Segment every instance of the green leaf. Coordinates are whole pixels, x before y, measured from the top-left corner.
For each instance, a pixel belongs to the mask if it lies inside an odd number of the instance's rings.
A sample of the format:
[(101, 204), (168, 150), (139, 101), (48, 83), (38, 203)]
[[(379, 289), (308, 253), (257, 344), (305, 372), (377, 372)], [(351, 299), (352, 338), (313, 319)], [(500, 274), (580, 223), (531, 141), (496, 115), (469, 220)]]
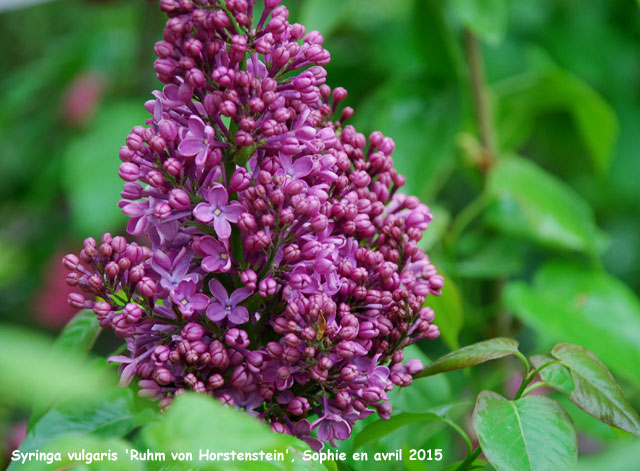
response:
[(428, 251), (433, 246), (440, 241), (448, 226), (451, 218), (450, 213), (445, 209), (439, 206), (430, 206), (430, 209), (433, 219), (429, 224), (428, 228), (421, 239), (418, 244), (423, 250)]
[(573, 469), (577, 462), (577, 440), (572, 422), (565, 410), (555, 401), (549, 398), (537, 395), (529, 396), (514, 401), (510, 401), (491, 391), (482, 391), (478, 397), (472, 419), (474, 429), (477, 434), (483, 452), (491, 464), (499, 471), (552, 471)]
[(352, 451), (355, 451), (368, 443), (375, 442), (386, 436), (407, 425), (418, 422), (433, 421), (446, 421), (446, 414), (457, 404), (451, 404), (428, 411), (417, 413), (401, 413), (393, 415), (387, 420), (379, 419), (367, 425), (355, 438)]
[[(188, 465), (193, 469), (225, 470), (230, 469), (267, 469), (323, 469), (322, 464), (313, 462), (303, 463), (299, 455), (301, 450), (309, 449), (306, 444), (290, 436), (274, 433), (263, 423), (246, 412), (228, 408), (213, 398), (203, 395), (186, 393), (175, 400), (164, 418), (145, 427), (142, 431), (143, 440), (150, 449), (167, 453), (168, 461), (171, 452), (192, 452), (195, 459)], [(271, 452), (275, 450), (286, 453), (284, 462), (269, 462), (265, 461), (225, 463), (218, 463), (197, 459), (200, 449), (215, 452)], [(296, 459), (292, 464), (290, 457)]]
[[(130, 460), (126, 450), (134, 448), (131, 443), (120, 439), (111, 438), (107, 439), (90, 435), (76, 434), (68, 434), (38, 450), (47, 453), (60, 453), (61, 460), (49, 464), (39, 460), (25, 461), (27, 463), (13, 462), (18, 465), (14, 468), (23, 471), (58, 471), (62, 470), (103, 471), (141, 471), (146, 469), (142, 461)], [(81, 453), (84, 449), (85, 455), (84, 459), (78, 457), (74, 460), (74, 454)], [(93, 461), (95, 454), (102, 454), (103, 459)], [(112, 453), (116, 454), (115, 459), (109, 460), (108, 455), (113, 457)]]
[(615, 278), (603, 272), (590, 270), (579, 265), (560, 262), (551, 262), (544, 266), (535, 274), (532, 286), (519, 282), (510, 283), (506, 286), (503, 299), (506, 305), (520, 319), (542, 336), (553, 341), (565, 341), (582, 345), (592, 351), (617, 374), (640, 384), (640, 370), (629, 365), (640, 365), (640, 301), (628, 287)]
[[(72, 403), (59, 406), (47, 412), (30, 430), (20, 447), (20, 452), (29, 452), (44, 448), (55, 441), (70, 433), (85, 434), (92, 434), (103, 438), (124, 437), (143, 421), (150, 417), (152, 409), (145, 409), (139, 412), (137, 408), (133, 390), (115, 387), (100, 395), (87, 404)], [(18, 469), (19, 463), (13, 463), (9, 470)]]
[(307, 27), (307, 31), (319, 31), (326, 36), (330, 35), (333, 31), (342, 21), (346, 20), (349, 14), (353, 12), (355, 6), (353, 1), (335, 0), (306, 0), (301, 6), (300, 18), (299, 22)]
[(88, 133), (80, 136), (71, 142), (66, 150), (63, 163), (63, 184), (71, 205), (73, 229), (79, 234), (98, 234), (121, 226), (126, 219), (118, 206), (123, 183), (117, 174), (120, 163), (118, 156), (120, 146), (124, 144), (125, 138), (134, 125), (138, 124), (148, 117), (144, 108), (137, 103), (124, 102), (107, 105), (100, 112)]
[(568, 185), (529, 161), (516, 157), (500, 160), (490, 173), (488, 183), (488, 189), (494, 201), (487, 215), (489, 223), (503, 232), (556, 248), (590, 252), (595, 253), (596, 228), (592, 209)]
[(532, 133), (536, 119), (546, 113), (565, 111), (570, 114), (591, 158), (593, 167), (601, 174), (607, 173), (612, 158), (618, 131), (618, 124), (614, 110), (585, 82), (573, 74), (552, 66), (546, 66), (544, 72), (528, 73), (511, 77), (495, 85), (498, 128), (502, 139), (501, 148), (509, 151), (514, 150), (526, 142)]
[(52, 342), (37, 334), (13, 327), (0, 325), (0, 370), (5, 378), (11, 378), (11, 381), (0, 381), (0, 396), (8, 403), (29, 406), (35, 403), (45, 403), (53, 397), (76, 400), (85, 399), (99, 392), (110, 385), (111, 381), (104, 371), (90, 366), (79, 356), (66, 352), (62, 353), (52, 348)]
[(568, 344), (558, 344), (553, 349), (551, 354), (570, 368), (575, 387), (569, 398), (574, 403), (583, 410), (603, 422), (636, 435), (640, 435), (640, 417), (626, 399), (622, 390), (604, 364), (591, 352), (584, 347)]
[(75, 315), (67, 324), (54, 343), (57, 348), (68, 351), (75, 351), (83, 354), (87, 354), (93, 346), (101, 330), (96, 314), (91, 310), (82, 310)]
[(521, 240), (494, 234), (477, 234), (473, 232), (467, 232), (461, 237), (458, 248), (462, 259), (456, 265), (455, 270), (456, 276), (467, 278), (494, 279), (510, 277), (521, 272), (524, 265), (524, 259)]
[(507, 4), (506, 0), (452, 0), (451, 5), (456, 16), (460, 19), (464, 26), (470, 29), (476, 36), (493, 44), (498, 43), (505, 34), (507, 26)]
[[(97, 318), (94, 312), (90, 310), (82, 310), (71, 319), (54, 342), (53, 348), (62, 354), (66, 352), (77, 354), (79, 358), (86, 357), (98, 336), (101, 331)], [(47, 402), (42, 404), (34, 404), (31, 416), (29, 421), (28, 430), (31, 430), (34, 423), (40, 419), (47, 409), (57, 398), (52, 396), (48, 398)]]
[(432, 363), (421, 372), (414, 377), (418, 378), (433, 375), (454, 370), (467, 368), (492, 360), (515, 354), (518, 350), (518, 342), (512, 339), (508, 338), (499, 337), (470, 345), (450, 353), (440, 358)]
[(440, 273), (445, 279), (445, 285), (440, 296), (430, 296), (426, 298), (425, 305), (430, 307), (434, 310), (436, 317), (435, 322), (440, 330), (442, 338), (449, 348), (454, 350), (460, 348), (458, 337), (460, 331), (463, 325), (464, 318), (462, 298), (460, 292), (452, 279), (443, 273)]
[[(565, 366), (556, 363), (547, 366), (540, 371), (539, 374), (542, 380), (550, 386), (562, 393), (569, 395), (574, 389), (574, 385), (571, 373)], [(554, 359), (544, 355), (535, 355), (530, 358), (530, 361), (534, 368), (538, 368), (547, 363), (555, 361)]]

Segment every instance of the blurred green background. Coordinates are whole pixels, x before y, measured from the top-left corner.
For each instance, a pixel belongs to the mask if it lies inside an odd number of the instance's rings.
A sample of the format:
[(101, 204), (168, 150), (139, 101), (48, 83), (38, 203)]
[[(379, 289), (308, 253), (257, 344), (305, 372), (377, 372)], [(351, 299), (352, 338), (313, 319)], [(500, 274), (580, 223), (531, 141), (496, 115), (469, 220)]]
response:
[[(640, 56), (640, 10), (633, 0), (287, 0), (291, 20), (321, 31), (332, 56), (327, 82), (349, 89), (348, 104), (357, 110), (352, 121), (364, 133), (379, 129), (396, 140), (395, 166), (408, 177), (405, 191), (422, 197), (436, 216), (422, 243), (448, 280), (442, 297), (432, 301), (443, 336), (413, 353), (433, 358), (459, 346), (496, 336), (513, 336), (527, 354), (539, 353), (559, 341), (581, 344), (594, 351), (610, 368), (637, 409), (640, 405)], [(77, 251), (84, 237), (123, 232), (125, 221), (117, 206), (120, 190), (118, 149), (131, 128), (147, 119), (143, 104), (160, 85), (153, 73), (153, 44), (162, 37), (163, 18), (156, 4), (140, 0), (67, 0), (43, 2), (0, 2), (0, 174), (0, 321), (56, 333), (74, 313), (66, 304), (68, 289), (58, 262), (65, 251)], [(423, 379), (393, 399), (396, 409), (413, 411), (472, 398), (480, 389), (493, 388), (506, 394), (519, 384), (516, 360), (483, 366), (471, 372)], [(637, 470), (640, 442), (568, 407), (580, 433), (580, 470)], [(463, 443), (432, 423), (408, 425), (369, 449), (387, 451), (400, 447), (445, 449), (446, 461), (463, 455)], [(7, 440), (20, 431), (15, 424), (25, 417), (25, 409), (4, 408), (0, 420), (0, 434)]]

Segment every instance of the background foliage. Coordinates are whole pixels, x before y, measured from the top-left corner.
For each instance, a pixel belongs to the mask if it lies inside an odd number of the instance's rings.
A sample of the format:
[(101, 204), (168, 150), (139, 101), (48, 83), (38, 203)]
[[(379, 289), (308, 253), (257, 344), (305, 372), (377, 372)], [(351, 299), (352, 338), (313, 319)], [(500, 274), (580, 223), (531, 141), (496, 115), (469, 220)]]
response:
[[(330, 84), (347, 87), (356, 125), (365, 132), (379, 129), (396, 140), (395, 164), (408, 178), (406, 190), (431, 205), (435, 218), (422, 243), (447, 277), (443, 296), (432, 301), (443, 336), (409, 353), (433, 359), (461, 346), (497, 336), (515, 337), (526, 355), (547, 353), (557, 341), (583, 345), (598, 355), (614, 374), (636, 410), (640, 405), (640, 134), (640, 57), (637, 53), (640, 23), (638, 4), (630, 0), (448, 0), (288, 0), (291, 18), (323, 33), (333, 59), (328, 68)], [(144, 101), (159, 84), (153, 75), (153, 43), (160, 38), (163, 21), (156, 5), (145, 1), (69, 1), (0, 3), (0, 44), (5, 45), (0, 54), (0, 180), (0, 369), (0, 433), (6, 438), (5, 455), (33, 405), (40, 422), (31, 428), (23, 449), (61, 449), (74, 443), (117, 449), (130, 446), (121, 437), (159, 451), (170, 444), (171, 427), (185, 427), (177, 413), (134, 432), (156, 418), (153, 406), (114, 386), (114, 372), (99, 359), (81, 360), (74, 355), (92, 345), (96, 331), (90, 317), (79, 318), (50, 354), (49, 340), (32, 331), (47, 330), (50, 337), (71, 317), (58, 260), (65, 250), (75, 250), (84, 235), (123, 231), (124, 219), (117, 207), (120, 189), (117, 150), (131, 127), (145, 120)], [(472, 401), (480, 390), (491, 389), (512, 398), (523, 370), (518, 360), (511, 356), (467, 371), (422, 378), (392, 398), (399, 417), (388, 436), (356, 434), (340, 449), (378, 451), (419, 448), (444, 449), (443, 462), (397, 462), (397, 469), (441, 469), (464, 456), (466, 445), (440, 418), (445, 414), (470, 428)], [(636, 470), (640, 442), (583, 414), (559, 393), (546, 392), (566, 406), (577, 429), (580, 470)], [(252, 423), (238, 422), (238, 432), (256, 439), (250, 446), (287, 447), (293, 442), (267, 435)], [(118, 341), (103, 335), (93, 350), (96, 355), (108, 354)], [(66, 396), (73, 391), (73, 408), (63, 401), (48, 411), (54, 393)], [(216, 428), (188, 428), (195, 440)], [(214, 423), (222, 412), (212, 407), (206, 412)], [(350, 463), (354, 469), (375, 468), (375, 463)], [(533, 409), (544, 398), (522, 405)], [(61, 436), (61, 430), (83, 437)]]

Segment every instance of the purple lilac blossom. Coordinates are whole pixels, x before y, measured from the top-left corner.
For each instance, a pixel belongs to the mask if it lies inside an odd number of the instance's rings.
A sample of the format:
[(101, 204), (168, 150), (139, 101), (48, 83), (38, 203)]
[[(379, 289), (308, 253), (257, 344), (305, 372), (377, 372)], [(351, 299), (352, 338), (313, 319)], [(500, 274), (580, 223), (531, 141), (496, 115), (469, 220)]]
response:
[(120, 207), (129, 218), (128, 233), (147, 238), (147, 246), (105, 233), (99, 242), (89, 237), (79, 255), (66, 255), (62, 263), (69, 271), (66, 282), (83, 290), (68, 297), (72, 307), (94, 309), (101, 326), (126, 340), (128, 353), (109, 359), (120, 364), (123, 386), (137, 378), (140, 395), (160, 401), (161, 408), (187, 390), (209, 395), (261, 418), (275, 431), (300, 437), (316, 450), (349, 437), (356, 422), (376, 412), (386, 420), (392, 412), (387, 394), (397, 386), (408, 386), (423, 367), (416, 359), (403, 363), (403, 348), (420, 340), (439, 337), (428, 296), (440, 295), (444, 281), (418, 243), (432, 218), (428, 208), (416, 198), (398, 192), (406, 180), (393, 167), (394, 140), (377, 131), (366, 137), (346, 122), (355, 111), (342, 105), (347, 90), (327, 86), (324, 66), (331, 60), (320, 33), (289, 21), (289, 11), (276, 0), (265, 0), (262, 15), (254, 15), (255, 0), (161, 0), (160, 7), (168, 16), (163, 39), (156, 44), (155, 72), (164, 85), (145, 105), (150, 115), (145, 126), (134, 126), (119, 154), (122, 161), (119, 173), (125, 182)]

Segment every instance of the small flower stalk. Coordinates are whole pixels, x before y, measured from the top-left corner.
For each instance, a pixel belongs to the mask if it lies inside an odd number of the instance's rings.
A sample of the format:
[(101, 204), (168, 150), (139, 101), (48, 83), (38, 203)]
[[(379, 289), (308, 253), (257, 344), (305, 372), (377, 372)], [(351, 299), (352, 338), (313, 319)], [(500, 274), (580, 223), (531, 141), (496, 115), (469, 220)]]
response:
[(158, 400), (163, 408), (187, 389), (210, 396), (262, 418), (275, 431), (300, 437), (316, 450), (349, 437), (355, 423), (375, 412), (385, 419), (392, 413), (387, 394), (396, 386), (408, 386), (422, 366), (416, 360), (403, 364), (403, 348), (421, 339), (438, 338), (433, 309), (424, 306), (429, 295), (439, 295), (444, 281), (418, 243), (432, 218), (428, 208), (416, 198), (398, 192), (406, 181), (393, 166), (394, 141), (375, 131), (367, 138), (346, 122), (354, 111), (341, 105), (348, 92), (327, 86), (324, 66), (331, 60), (321, 34), (289, 21), (287, 9), (276, 0), (223, 0), (161, 0), (160, 7), (168, 16), (163, 40), (155, 45), (157, 77), (166, 85), (145, 106), (152, 117), (132, 130), (120, 152), (120, 177), (125, 181), (120, 208), (130, 218), (126, 231), (149, 242), (143, 246), (105, 233), (99, 243), (88, 237), (80, 254), (64, 257), (68, 284), (83, 289), (68, 298), (72, 307), (94, 309), (101, 326), (126, 340), (127, 354), (110, 358), (121, 365), (122, 385), (137, 379), (141, 395)]

